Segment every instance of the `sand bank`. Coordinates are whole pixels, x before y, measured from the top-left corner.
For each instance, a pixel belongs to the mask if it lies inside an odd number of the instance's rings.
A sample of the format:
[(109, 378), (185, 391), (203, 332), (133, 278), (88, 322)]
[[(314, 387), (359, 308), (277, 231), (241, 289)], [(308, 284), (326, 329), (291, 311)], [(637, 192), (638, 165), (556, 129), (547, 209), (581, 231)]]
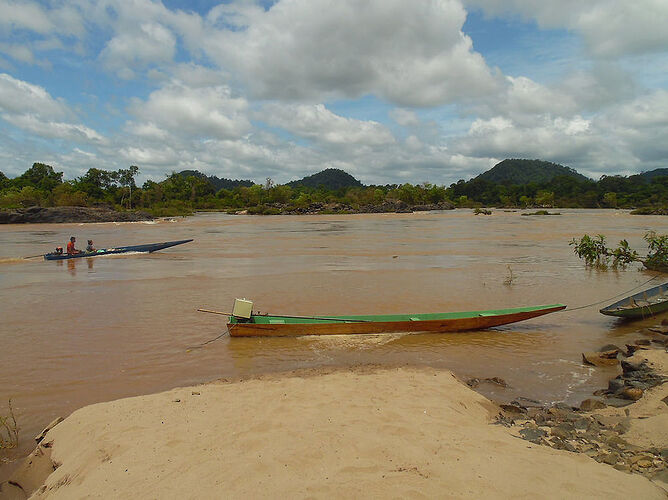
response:
[(399, 368), (299, 373), (232, 382), (220, 382), (88, 406), (77, 411), (48, 432), (40, 447), (45, 454), (42, 461), (35, 459), (36, 469), (49, 457), (57, 467), (34, 494), (36, 498), (79, 498), (84, 497), (229, 498), (348, 498), (353, 497), (404, 498), (465, 497), (522, 498), (667, 498), (664, 490), (643, 477), (624, 473), (582, 455), (536, 445), (511, 435), (510, 429), (492, 423), (499, 409), (444, 370)]

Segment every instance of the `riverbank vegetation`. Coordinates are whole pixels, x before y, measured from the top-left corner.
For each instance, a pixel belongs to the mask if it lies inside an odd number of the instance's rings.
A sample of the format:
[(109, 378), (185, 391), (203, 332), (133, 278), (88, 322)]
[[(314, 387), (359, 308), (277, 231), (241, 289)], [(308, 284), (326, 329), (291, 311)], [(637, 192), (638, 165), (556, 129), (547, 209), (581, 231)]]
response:
[[(412, 184), (364, 185), (342, 170), (328, 169), (301, 180), (278, 186), (270, 178), (260, 185), (250, 181), (221, 179), (194, 171), (173, 172), (161, 181), (147, 180), (141, 187), (134, 183), (140, 169), (136, 166), (112, 171), (90, 168), (83, 176), (64, 181), (62, 173), (43, 163), (36, 163), (20, 176), (10, 179), (0, 172), (0, 208), (13, 209), (35, 206), (104, 206), (121, 210), (144, 210), (155, 216), (186, 215), (196, 210), (217, 210), (255, 214), (308, 213), (336, 213), (465, 207), (534, 208), (568, 207), (575, 208), (636, 208), (641, 213), (668, 213), (668, 174), (602, 177), (599, 181), (590, 180), (568, 168), (533, 160), (506, 160), (489, 171), (469, 181), (462, 180), (447, 187), (428, 183)], [(516, 184), (518, 167), (534, 173), (527, 179), (543, 179)], [(553, 177), (535, 176), (537, 168), (548, 169)], [(516, 176), (502, 177), (502, 172), (511, 172)]]
[(574, 248), (576, 255), (585, 261), (586, 266), (602, 269), (607, 269), (610, 265), (614, 268), (622, 268), (633, 262), (641, 262), (647, 269), (668, 272), (668, 235), (659, 235), (653, 231), (649, 231), (644, 237), (648, 247), (646, 256), (639, 255), (637, 251), (631, 248), (627, 240), (621, 240), (615, 249), (607, 247), (605, 236), (600, 234), (594, 237), (585, 234), (581, 239), (573, 238), (570, 243)]

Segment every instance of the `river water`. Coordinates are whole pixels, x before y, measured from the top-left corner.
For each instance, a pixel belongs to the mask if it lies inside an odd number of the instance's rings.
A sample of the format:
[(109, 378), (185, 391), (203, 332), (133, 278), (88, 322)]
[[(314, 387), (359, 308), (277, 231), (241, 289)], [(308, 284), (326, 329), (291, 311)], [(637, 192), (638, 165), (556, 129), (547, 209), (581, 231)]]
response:
[[(504, 389), (484, 383), (479, 389), (489, 397), (508, 401), (520, 395), (545, 402), (566, 401), (575, 404), (606, 384), (616, 369), (592, 369), (581, 364), (581, 353), (611, 343), (621, 345), (638, 337), (638, 329), (658, 322), (654, 319), (624, 324), (598, 313), (599, 306), (561, 312), (489, 331), (463, 333), (276, 338), (223, 338), (201, 345), (223, 333), (225, 317), (195, 312), (198, 307), (229, 311), (236, 296), (254, 300), (256, 311), (300, 315), (328, 315), (455, 311), (563, 303), (573, 308), (612, 298), (644, 283), (654, 275), (635, 266), (623, 271), (587, 271), (567, 242), (586, 233), (606, 235), (611, 245), (626, 237), (634, 248), (646, 249), (642, 236), (650, 229), (665, 233), (666, 217), (630, 215), (625, 211), (561, 210), (562, 216), (521, 216), (521, 212), (494, 211), (492, 216), (474, 216), (469, 209), (428, 213), (296, 216), (236, 216), (214, 213), (148, 223), (0, 225), (0, 414), (4, 414), (10, 397), (21, 429), (21, 453), (33, 447), (32, 437), (53, 419), (88, 404), (214, 380), (304, 368), (375, 364), (387, 366), (420, 365), (448, 368), (462, 378), (502, 377), (511, 387)], [(101, 257), (63, 262), (19, 259), (64, 245), (73, 234), (80, 243), (92, 238), (98, 248), (192, 238), (191, 243), (152, 254)]]

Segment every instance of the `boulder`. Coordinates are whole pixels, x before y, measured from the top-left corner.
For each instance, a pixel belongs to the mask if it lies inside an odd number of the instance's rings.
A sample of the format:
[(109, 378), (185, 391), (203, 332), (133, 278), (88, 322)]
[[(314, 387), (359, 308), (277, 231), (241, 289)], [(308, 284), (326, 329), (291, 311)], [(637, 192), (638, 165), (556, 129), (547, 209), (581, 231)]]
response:
[(606, 404), (602, 401), (598, 399), (592, 398), (588, 398), (581, 402), (579, 409), (583, 411), (592, 411), (598, 409), (605, 408)]
[(622, 398), (631, 400), (636, 401), (642, 398), (643, 394), (643, 390), (639, 388), (635, 387), (625, 387), (619, 394)]
[(582, 357), (584, 364), (595, 366), (610, 366), (617, 365), (619, 361), (618, 361), (617, 357), (620, 351), (618, 350), (610, 350), (612, 351), (596, 352), (588, 352), (582, 353)]

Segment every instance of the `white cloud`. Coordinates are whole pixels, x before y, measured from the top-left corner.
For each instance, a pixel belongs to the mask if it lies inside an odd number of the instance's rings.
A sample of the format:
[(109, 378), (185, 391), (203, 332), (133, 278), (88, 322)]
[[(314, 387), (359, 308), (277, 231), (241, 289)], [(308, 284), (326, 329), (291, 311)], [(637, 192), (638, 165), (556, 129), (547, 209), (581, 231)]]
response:
[(346, 145), (346, 144), (374, 146), (386, 145), (394, 142), (394, 138), (388, 129), (378, 122), (358, 120), (342, 117), (331, 112), (323, 104), (311, 105), (282, 105), (275, 104), (265, 106), (260, 114), (268, 124), (280, 127), (302, 137), (321, 142)]
[(411, 126), (418, 125), (420, 121), (417, 115), (414, 111), (401, 108), (396, 108), (389, 111), (389, 116), (398, 124), (404, 126)]
[(48, 92), (42, 87), (15, 78), (5, 73), (0, 73), (0, 110), (13, 114), (34, 114), (46, 119), (61, 118), (68, 116), (71, 114), (67, 107), (62, 101), (52, 98)]
[(0, 28), (7, 31), (22, 30), (28, 30), (43, 35), (55, 33), (80, 36), (84, 33), (83, 22), (80, 12), (72, 6), (61, 6), (50, 8), (31, 1), (22, 0), (17, 2), (4, 0), (0, 0)]
[(8, 115), (1, 115), (4, 120), (20, 128), (34, 133), (41, 137), (50, 138), (63, 139), (78, 142), (98, 142), (102, 143), (107, 141), (102, 136), (92, 129), (83, 125), (63, 122), (45, 121), (34, 115)]
[(664, 0), (589, 0), (585, 2), (578, 0), (545, 0), (538, 2), (531, 0), (464, 0), (467, 5), (480, 8), (489, 15), (518, 14), (527, 19), (535, 19), (542, 28), (565, 28), (579, 32), (583, 37), (591, 53), (599, 57), (612, 58), (624, 55), (668, 51), (668, 30), (665, 23), (668, 18), (668, 3)]
[(100, 54), (100, 58), (108, 69), (116, 71), (118, 76), (124, 79), (131, 79), (134, 75), (131, 68), (141, 68), (152, 64), (171, 62), (174, 56), (176, 45), (176, 39), (172, 32), (158, 23), (142, 23), (137, 29), (119, 34), (110, 40)]
[(230, 88), (224, 85), (205, 87), (190, 87), (179, 81), (173, 80), (164, 87), (153, 92), (145, 102), (136, 100), (129, 110), (134, 115), (141, 121), (128, 125), (136, 130), (148, 130), (147, 126), (156, 130), (166, 130), (178, 136), (194, 137), (237, 138), (249, 132), (251, 128), (247, 115), (248, 102), (242, 97), (233, 97)]
[(490, 92), (496, 84), (482, 57), (472, 49), (471, 40), (460, 31), (467, 15), (458, 0), (412, 3), (401, 0), (375, 0), (361, 3), (351, 0), (332, 2), (324, 0), (293, 0), (275, 3), (268, 11), (231, 6), (216, 11), (215, 22), (237, 22), (241, 25), (236, 31), (222, 30), (211, 33), (203, 42), (207, 55), (222, 66), (236, 69), (256, 95), (269, 98), (323, 100), (329, 96), (354, 98), (371, 93), (401, 105), (426, 106), (452, 101), (462, 97), (480, 95)]

